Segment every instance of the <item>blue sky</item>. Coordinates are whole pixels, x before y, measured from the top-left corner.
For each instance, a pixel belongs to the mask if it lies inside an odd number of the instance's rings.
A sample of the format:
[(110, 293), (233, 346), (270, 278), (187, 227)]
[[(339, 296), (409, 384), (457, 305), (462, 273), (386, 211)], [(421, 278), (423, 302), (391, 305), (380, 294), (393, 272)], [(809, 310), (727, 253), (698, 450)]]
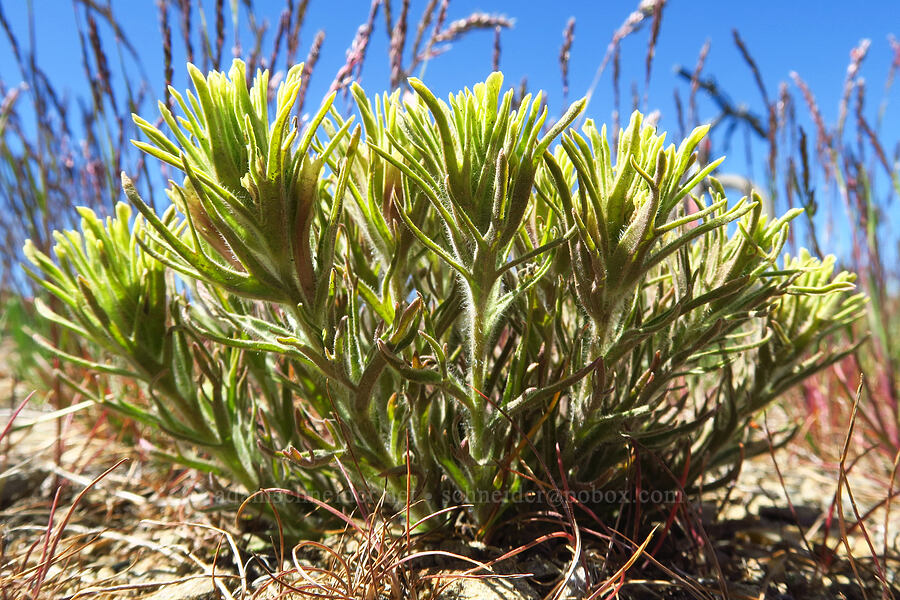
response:
[[(771, 96), (775, 96), (780, 81), (789, 81), (789, 73), (796, 70), (814, 90), (827, 122), (834, 122), (851, 49), (866, 37), (873, 42), (862, 71), (870, 85), (868, 110), (871, 115), (878, 107), (891, 58), (887, 37), (900, 25), (900, 9), (895, 2), (880, 0), (853, 4), (802, 0), (741, 2), (672, 0), (666, 5), (645, 109), (662, 111), (661, 128), (677, 133), (672, 91), (678, 86), (683, 95), (688, 87), (672, 72), (677, 64), (693, 68), (700, 49), (708, 39), (712, 45), (704, 72), (713, 75), (734, 100), (747, 102), (758, 111), (762, 103), (751, 74), (733, 43), (731, 30), (737, 28), (758, 64)], [(527, 76), (530, 89), (546, 89), (552, 110), (563, 110), (558, 56), (564, 28), (570, 16), (577, 18), (570, 64), (570, 100), (586, 93), (613, 33), (636, 6), (636, 1), (572, 1), (452, 0), (448, 21), (477, 10), (515, 18), (515, 27), (502, 33), (501, 67), (510, 86)], [(71, 0), (32, 0), (37, 19), (35, 32), (38, 62), (54, 82), (72, 97), (88, 97)], [(307, 108), (312, 108), (328, 88), (360, 23), (368, 14), (369, 0), (311, 0), (301, 35), (299, 56), (302, 60), (318, 28), (327, 31), (323, 53), (311, 83)], [(490, 70), (493, 33), (478, 31), (429, 63), (425, 76), (426, 83), (442, 95), (483, 79)], [(163, 72), (157, 3), (152, 0), (112, 0), (112, 8), (139, 52), (145, 70), (152, 81), (161, 82)], [(632, 80), (643, 96), (644, 68), (648, 27), (624, 42), (622, 48), (622, 98), (624, 113), (629, 112)], [(368, 92), (382, 91), (388, 83), (387, 44), (383, 19), (379, 18), (361, 82)], [(588, 112), (597, 121), (608, 122), (612, 111), (611, 69), (606, 68)], [(761, 176), (761, 150), (749, 168), (744, 157), (744, 137), (737, 135), (724, 169), (731, 171), (752, 171), (757, 181)], [(27, 39), (27, 0), (0, 0), (4, 12), (23, 42)], [(9, 85), (19, 76), (8, 44), (0, 42), (0, 76)], [(270, 21), (272, 35), (284, 2), (256, 0), (256, 12)], [(900, 122), (889, 108), (883, 136), (893, 143), (900, 138)], [(175, 86), (186, 88), (183, 54), (175, 54)], [(412, 0), (412, 16), (416, 21), (426, 1)], [(114, 40), (105, 28), (101, 28), (105, 49), (113, 50)], [(715, 115), (710, 102), (700, 104), (701, 119)], [(176, 15), (171, 18), (175, 37), (180, 36)], [(113, 83), (121, 85), (121, 73), (115, 70)], [(891, 101), (900, 102), (895, 88)], [(204, 2), (210, 12), (213, 1)], [(804, 104), (797, 109), (805, 117)]]
[[(673, 0), (666, 6), (649, 93), (650, 108), (661, 108), (665, 119), (671, 111), (675, 64), (693, 66), (703, 43), (709, 38), (712, 48), (706, 67), (736, 99), (759, 100), (753, 81), (732, 42), (731, 30), (737, 27), (756, 59), (772, 93), (793, 69), (812, 85), (828, 117), (834, 117), (850, 50), (863, 38), (872, 38), (873, 45), (864, 70), (875, 83), (883, 81), (890, 59), (887, 37), (899, 23), (900, 9), (894, 1), (870, 1), (854, 4), (802, 0), (739, 2)], [(532, 88), (546, 89), (552, 103), (559, 104), (561, 95), (558, 56), (563, 30), (570, 16), (577, 19), (570, 69), (571, 97), (587, 91), (613, 32), (635, 7), (635, 1), (571, 1), (453, 0), (449, 18), (459, 18), (474, 10), (514, 17), (516, 27), (503, 33), (501, 67), (512, 85), (526, 75)], [(38, 60), (56, 82), (77, 96), (86, 92), (71, 0), (34, 0)], [(358, 25), (366, 19), (369, 0), (311, 0), (303, 30), (300, 55), (304, 55), (317, 29), (326, 30), (324, 52), (312, 84), (311, 97), (322, 95), (339, 65)], [(426, 82), (443, 92), (483, 79), (490, 70), (492, 34), (479, 31), (430, 64), (426, 73)], [(113, 10), (138, 48), (148, 73), (155, 80), (161, 79), (162, 67), (158, 11), (154, 0), (112, 0)], [(379, 21), (362, 82), (371, 91), (385, 87), (388, 71), (383, 21)], [(629, 97), (632, 78), (642, 86), (646, 37), (646, 32), (624, 42), (622, 58), (624, 97)], [(2, 0), (3, 9), (19, 36), (26, 37), (27, 0)], [(609, 68), (593, 101), (592, 116), (606, 121), (612, 107)], [(8, 44), (0, 42), (0, 74), (7, 83), (14, 80), (17, 73)], [(256, 12), (268, 17), (273, 31), (284, 3), (256, 0)], [(412, 12), (416, 18), (426, 2), (413, 0)], [(176, 56), (176, 84), (185, 81)], [(109, 50), (114, 42), (108, 35), (104, 40)], [(173, 15), (173, 26), (178, 36), (177, 20)]]

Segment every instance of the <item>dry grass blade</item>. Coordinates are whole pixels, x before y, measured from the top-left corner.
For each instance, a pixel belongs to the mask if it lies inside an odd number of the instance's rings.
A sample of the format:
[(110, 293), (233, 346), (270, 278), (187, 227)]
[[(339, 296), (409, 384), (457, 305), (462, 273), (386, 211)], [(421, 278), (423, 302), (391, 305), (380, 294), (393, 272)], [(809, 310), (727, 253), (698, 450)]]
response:
[(775, 198), (777, 180), (776, 165), (778, 149), (776, 138), (778, 129), (777, 106), (775, 102), (771, 101), (760, 71), (747, 46), (735, 28), (732, 35), (744, 61), (748, 66), (753, 74), (754, 80), (761, 95), (767, 114), (767, 124), (765, 128), (765, 136), (769, 145), (767, 161), (767, 166), (769, 177), (769, 198)]
[(172, 85), (174, 74), (172, 60), (172, 31), (169, 23), (168, 4), (168, 0), (158, 0), (160, 28), (162, 37), (162, 41), (164, 72), (164, 88), (166, 103), (171, 109), (174, 105), (174, 101), (168, 88)]
[(862, 39), (858, 46), (851, 50), (850, 55), (851, 60), (847, 67), (844, 84), (839, 105), (838, 119), (835, 131), (835, 136), (838, 140), (842, 137), (844, 126), (849, 110), (850, 97), (856, 83), (856, 79), (863, 61), (868, 53), (871, 42), (869, 39)]
[[(97, 73), (95, 80), (99, 85), (100, 90), (104, 92), (109, 96), (113, 110), (116, 105), (115, 97), (111, 83), (111, 75), (105, 52), (103, 50), (96, 20), (93, 15), (89, 15), (88, 20), (88, 32), (90, 44), (94, 57)], [(98, 106), (103, 105), (99, 101)]]
[(268, 495), (276, 493), (283, 494), (309, 502), (327, 511), (352, 528), (359, 534), (364, 534), (364, 530), (356, 521), (342, 512), (338, 509), (318, 499), (297, 491), (278, 488), (269, 488), (256, 491), (244, 500), (238, 510), (235, 518), (239, 520), (243, 513), (255, 498), (260, 495)]
[[(434, 25), (432, 32), (426, 42), (423, 50), (419, 53), (419, 44), (414, 44), (415, 53), (410, 68), (412, 72), (420, 63), (426, 63), (433, 55), (433, 48), (437, 36), (442, 29), (447, 17), (450, 0), (442, 0)], [(423, 24), (423, 29), (427, 29), (428, 24)], [(423, 23), (425, 19), (423, 15)]]
[(500, 70), (501, 44), (501, 33), (502, 29), (499, 25), (494, 28), (494, 37), (492, 59), (492, 71), (496, 72)]
[(872, 560), (876, 570), (876, 575), (882, 586), (882, 598), (885, 600), (894, 598), (893, 594), (882, 564), (873, 545), (860, 513), (847, 477), (846, 463), (854, 430), (863, 388), (863, 377), (861, 373), (854, 400), (847, 432), (841, 453), (840, 460), (839, 482), (836, 494), (836, 502), (842, 539), (841, 540), (847, 551), (847, 557), (859, 583), (863, 598), (867, 597), (865, 580), (861, 577), (849, 540), (849, 534), (846, 524), (843, 506), (843, 492), (847, 493), (856, 522), (870, 551)]
[[(58, 524), (54, 524), (54, 519), (60, 499), (61, 488), (58, 487), (52, 502), (39, 560), (37, 564), (29, 568), (23, 569), (17, 576), (13, 576), (13, 580), (33, 573), (30, 583), (30, 597), (37, 599), (47, 581), (49, 570), (52, 565), (67, 558), (67, 554), (57, 555), (57, 549), (66, 528), (73, 516), (77, 507), (87, 492), (104, 478), (129, 459), (123, 458), (94, 479), (76, 495), (71, 505), (62, 519)], [(21, 564), (26, 565), (28, 558), (27, 553)]]
[(802, 539), (804, 545), (811, 556), (815, 555), (813, 548), (808, 539), (805, 531), (798, 516), (795, 506), (788, 491), (782, 471), (778, 463), (775, 453), (775, 445), (772, 434), (768, 426), (768, 414), (764, 413), (763, 420), (765, 433), (769, 446), (769, 453), (772, 459), (772, 463), (774, 468), (792, 516), (799, 529)]
[(684, 139), (686, 131), (686, 124), (683, 104), (679, 90), (676, 88), (673, 92), (673, 98), (676, 114), (676, 118), (679, 128), (679, 137)]
[(178, 0), (178, 6), (180, 18), (180, 26), (182, 34), (182, 39), (184, 46), (186, 55), (188, 62), (194, 63), (194, 53), (192, 41), (192, 0)]
[(411, 49), (412, 55), (414, 59), (419, 55), (426, 30), (429, 28), (435, 18), (438, 7), (438, 0), (429, 0), (423, 11), (420, 19), (417, 25), (413, 43)]
[[(288, 10), (291, 14), (292, 23), (288, 37), (286, 62), (288, 68), (294, 64), (299, 47), (300, 37), (300, 30), (305, 20), (306, 12), (309, 4), (309, 0), (300, 0), (296, 10), (296, 16), (293, 16), (293, 10)], [(293, 9), (293, 0), (288, 0), (288, 9)]]
[(620, 128), (621, 102), (620, 77), (621, 69), (621, 51), (619, 45), (616, 45), (612, 58), (612, 74), (613, 96), (613, 112), (612, 119), (614, 127), (613, 145), (618, 146), (621, 127)]
[(224, 0), (215, 0), (215, 30), (216, 34), (215, 45), (215, 54), (213, 64), (214, 69), (221, 69), (222, 55), (225, 39), (225, 29)]
[(353, 79), (355, 70), (355, 79), (359, 79), (369, 41), (373, 31), (376, 17), (382, 0), (373, 0), (371, 5), (367, 22), (358, 28), (350, 47), (347, 51), (345, 63), (339, 68), (329, 89), (329, 93), (346, 88)]
[(563, 32), (563, 42), (560, 50), (559, 61), (562, 83), (563, 103), (567, 101), (569, 90), (569, 63), (571, 56), (571, 50), (574, 39), (574, 33), (576, 22), (575, 17), (570, 17)]
[(699, 125), (699, 114), (697, 108), (697, 93), (700, 87), (700, 77), (711, 47), (711, 43), (708, 39), (702, 47), (699, 53), (696, 65), (690, 75), (689, 115), (687, 120), (694, 126)]
[(890, 516), (893, 503), (893, 499), (895, 495), (894, 488), (897, 480), (898, 472), (898, 467), (900, 467), (900, 450), (899, 448), (893, 460), (887, 494), (887, 499), (885, 503), (885, 513), (883, 523), (883, 549), (886, 557), (890, 547), (889, 539), (889, 535), (891, 531), (891, 523)]
[[(658, 8), (660, 12), (666, 0), (640, 0), (636, 9), (632, 11), (620, 26), (613, 34), (612, 38), (608, 45), (603, 58), (595, 73), (594, 78), (585, 95), (588, 105), (599, 85), (600, 78), (609, 62), (613, 59), (614, 69), (618, 61), (619, 51), (622, 40), (639, 30), (647, 18), (654, 15)], [(614, 74), (614, 82), (618, 79)]]
[(444, 29), (437, 34), (434, 39), (435, 43), (439, 43), (452, 42), (468, 32), (481, 29), (508, 28), (513, 26), (513, 21), (507, 17), (485, 13), (476, 12), (464, 18), (453, 21)]
[(642, 543), (634, 551), (629, 559), (611, 576), (607, 580), (591, 593), (587, 600), (597, 600), (604, 592), (612, 587), (616, 581), (623, 581), (626, 573), (643, 554), (650, 542), (657, 528), (657, 526), (650, 532)]
[(302, 120), (303, 116), (303, 108), (305, 104), (306, 96), (308, 88), (313, 72), (318, 61), (325, 38), (325, 33), (323, 29), (317, 32), (304, 65), (304, 72), (300, 90), (298, 93), (297, 104), (297, 114)]
[(281, 49), (283, 39), (287, 36), (290, 25), (291, 14), (289, 10), (285, 9), (281, 14), (270, 54), (268, 60), (264, 63), (266, 67), (274, 71), (276, 67), (277, 60)]
[[(206, 529), (218, 533), (227, 542), (232, 554), (232, 560), (236, 575), (216, 574), (217, 563), (215, 561), (210, 565), (206, 564), (191, 552), (185, 552), (186, 557), (202, 569), (204, 573), (198, 577), (211, 578), (215, 586), (225, 598), (233, 600), (232, 594), (220, 579), (231, 578), (237, 578), (241, 583), (240, 598), (248, 596), (247, 571), (241, 558), (242, 554), (234, 535), (226, 530), (206, 523), (192, 522), (163, 522), (148, 519), (142, 522), (152, 525), (163, 527), (172, 527), (185, 526), (191, 528)], [(218, 548), (216, 554), (218, 557)]]
[[(210, 577), (206, 575), (189, 575), (175, 579), (160, 581), (138, 583), (122, 584), (89, 588), (81, 590), (73, 595), (61, 598), (58, 600), (79, 600), (83, 598), (88, 598), (101, 595), (105, 596), (118, 593), (132, 591), (158, 590), (161, 592), (168, 588), (192, 581), (204, 580)], [(234, 600), (234, 598), (227, 589), (224, 590), (220, 589), (223, 598), (227, 600)]]
[(656, 0), (653, 7), (651, 29), (650, 35), (647, 46), (647, 52), (645, 60), (644, 103), (645, 111), (649, 100), (649, 88), (652, 66), (655, 55), (658, 40), (661, 29), (663, 9), (667, 0)]
[(832, 146), (831, 138), (813, 92), (802, 78), (795, 72), (791, 72), (790, 76), (801, 92), (806, 102), (816, 128), (816, 142), (817, 156), (820, 163), (826, 170), (827, 174), (830, 170), (831, 158), (826, 153)]
[(732, 29), (732, 35), (735, 43), (738, 48), (743, 59), (750, 69), (752, 73), (758, 89), (766, 106), (770, 105), (768, 93), (757, 64), (750, 53), (745, 43), (741, 37), (737, 29)]
[(0, 432), (0, 441), (3, 441), (12, 429), (15, 421), (18, 416), (34, 395), (35, 391), (31, 391), (24, 399), (13, 411), (2, 432)]
[[(402, 5), (400, 15), (390, 34), (389, 61), (391, 66), (390, 85), (390, 89), (395, 89), (406, 76), (403, 66), (403, 56), (406, 42), (410, 0), (402, 0)], [(388, 14), (388, 4), (385, 8), (386, 17)]]
[[(702, 67), (702, 63), (698, 63), (698, 67), (692, 72), (682, 67), (678, 69), (678, 75), (684, 79), (690, 81), (693, 89), (696, 84), (696, 90), (703, 90), (715, 104), (720, 114), (712, 120), (713, 126), (730, 119), (732, 132), (736, 125), (741, 123), (745, 125), (756, 135), (764, 139), (768, 139), (767, 120), (762, 118), (744, 105), (737, 104), (722, 90), (714, 78), (706, 78), (700, 77), (698, 69)], [(694, 107), (689, 109), (691, 113), (696, 111), (696, 103)]]

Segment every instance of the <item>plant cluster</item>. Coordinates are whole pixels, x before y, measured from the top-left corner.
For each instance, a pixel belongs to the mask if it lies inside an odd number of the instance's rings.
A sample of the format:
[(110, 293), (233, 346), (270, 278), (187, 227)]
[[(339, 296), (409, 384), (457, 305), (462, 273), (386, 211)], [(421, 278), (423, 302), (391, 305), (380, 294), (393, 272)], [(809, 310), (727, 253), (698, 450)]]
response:
[(753, 415), (795, 384), (847, 354), (828, 343), (830, 334), (853, 323), (866, 309), (849, 273), (835, 273), (834, 257), (781, 256), (796, 209), (771, 219), (756, 194), (731, 204), (711, 173), (720, 161), (698, 166), (696, 151), (708, 128), (698, 127), (676, 148), (636, 111), (613, 148), (591, 120), (572, 128), (585, 104), (579, 100), (552, 126), (541, 97), (503, 92), (500, 73), (442, 102), (419, 79), (408, 80), (414, 94), (368, 97), (358, 85), (351, 86), (361, 126), (334, 110), (332, 94), (303, 128), (291, 117), (302, 83), (302, 65), (291, 68), (270, 105), (268, 74), (260, 71), (248, 86), (245, 63), (236, 60), (228, 74), (190, 69), (194, 92), (170, 91), (178, 111), (159, 104), (167, 132), (135, 116), (147, 140), (136, 145), (183, 174), (169, 184), (170, 207), (158, 215), (123, 174), (123, 188), (138, 217), (123, 203), (105, 222), (83, 209), (81, 230), (56, 233), (55, 259), (28, 245), (25, 252), (41, 272), (32, 274), (62, 304), (60, 311), (38, 303), (41, 314), (89, 342), (90, 359), (57, 351), (61, 357), (101, 372), (141, 380), (151, 401), (145, 405), (99, 394), (98, 399), (176, 440), (170, 459), (226, 477), (249, 490), (284, 487), (314, 497), (342, 491), (340, 481), (421, 517), (461, 503), (473, 525), (488, 527), (510, 513), (533, 509), (515, 503), (545, 491), (550, 480), (562, 478), (568, 491), (673, 489), (685, 492), (732, 480), (744, 457), (767, 448), (747, 427)]

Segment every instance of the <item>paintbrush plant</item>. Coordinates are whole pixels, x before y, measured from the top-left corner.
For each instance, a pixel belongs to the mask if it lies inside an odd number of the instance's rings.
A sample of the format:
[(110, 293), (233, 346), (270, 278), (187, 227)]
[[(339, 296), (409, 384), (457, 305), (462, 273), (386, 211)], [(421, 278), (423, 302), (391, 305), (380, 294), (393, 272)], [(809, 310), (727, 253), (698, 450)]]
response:
[(302, 127), (293, 116), (303, 67), (292, 68), (270, 102), (268, 74), (260, 72), (248, 88), (244, 64), (237, 60), (228, 74), (189, 69), (195, 92), (171, 92), (180, 115), (159, 104), (166, 131), (134, 116), (146, 139), (136, 145), (181, 173), (167, 190), (173, 205), (159, 217), (123, 174), (124, 193), (140, 214), (134, 221), (122, 203), (105, 225), (85, 210), (81, 232), (57, 233), (56, 262), (29, 246), (26, 253), (44, 274), (34, 276), (61, 301), (66, 313), (41, 312), (94, 345), (96, 357), (61, 356), (101, 371), (142, 380), (152, 403), (142, 406), (99, 398), (179, 441), (169, 458), (224, 475), (250, 491), (277, 486), (317, 499), (348, 481), (359, 500), (365, 493), (420, 516), (463, 503), (471, 523), (484, 528), (506, 514), (535, 508), (517, 503), (552, 478), (564, 478), (568, 489), (602, 492), (586, 502), (598, 510), (609, 489), (688, 489), (731, 480), (742, 457), (762, 448), (747, 425), (754, 414), (793, 385), (845, 355), (827, 337), (859, 317), (865, 304), (848, 273), (833, 274), (834, 258), (780, 257), (795, 210), (775, 219), (766, 216), (756, 195), (731, 203), (710, 174), (719, 162), (698, 166), (696, 150), (708, 128), (697, 128), (676, 148), (635, 112), (614, 150), (590, 119), (578, 130), (570, 127), (585, 107), (578, 101), (551, 125), (541, 95), (516, 99), (498, 73), (442, 102), (419, 80), (409, 79), (412, 94), (369, 97), (354, 84), (359, 126), (332, 108), (332, 94)]

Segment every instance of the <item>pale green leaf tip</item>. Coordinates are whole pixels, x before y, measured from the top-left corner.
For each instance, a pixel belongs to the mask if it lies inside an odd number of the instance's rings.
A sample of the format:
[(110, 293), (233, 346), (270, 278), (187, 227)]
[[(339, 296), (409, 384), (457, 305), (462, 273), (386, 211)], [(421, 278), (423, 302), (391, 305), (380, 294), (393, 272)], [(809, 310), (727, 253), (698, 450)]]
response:
[(408, 83), (415, 91), (421, 95), (426, 93), (430, 94), (429, 88), (425, 85), (423, 81), (416, 77), (408, 77)]
[(196, 76), (202, 79), (206, 79), (201, 71), (201, 70), (192, 63), (188, 61), (187, 65), (187, 69), (191, 78), (194, 79)]
[(76, 211), (82, 218), (92, 220), (97, 220), (96, 213), (90, 208), (86, 206), (79, 206), (75, 208)]
[(126, 194), (133, 193), (137, 193), (132, 179), (128, 176), (124, 170), (121, 173), (120, 177), (123, 188)]

